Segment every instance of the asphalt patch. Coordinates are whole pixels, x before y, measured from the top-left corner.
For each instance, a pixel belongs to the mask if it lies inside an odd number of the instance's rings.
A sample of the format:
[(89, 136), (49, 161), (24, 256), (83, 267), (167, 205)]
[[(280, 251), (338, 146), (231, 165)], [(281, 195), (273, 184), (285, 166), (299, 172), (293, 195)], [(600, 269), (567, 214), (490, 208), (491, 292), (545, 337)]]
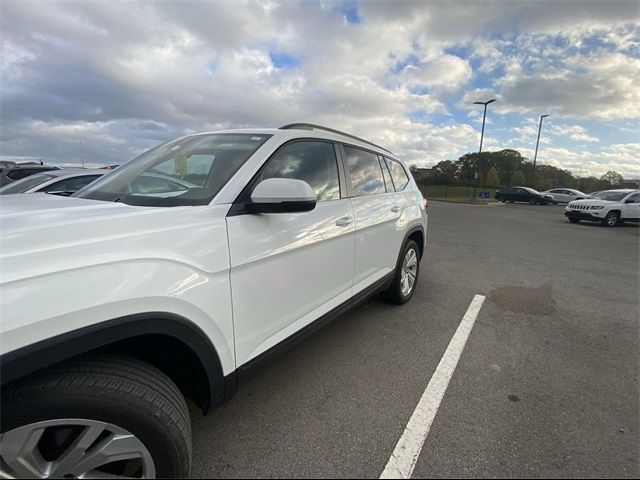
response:
[(489, 300), (501, 309), (516, 313), (523, 313), (533, 315), (551, 315), (555, 313), (556, 309), (556, 303), (552, 293), (552, 289), (550, 285), (544, 285), (540, 287), (503, 287), (492, 290), (489, 295)]

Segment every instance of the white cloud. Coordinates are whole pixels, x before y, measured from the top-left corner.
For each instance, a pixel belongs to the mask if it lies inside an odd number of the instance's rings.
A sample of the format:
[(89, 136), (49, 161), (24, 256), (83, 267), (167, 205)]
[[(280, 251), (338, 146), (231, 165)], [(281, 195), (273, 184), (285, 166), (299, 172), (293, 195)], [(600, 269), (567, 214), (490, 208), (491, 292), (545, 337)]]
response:
[[(499, 125), (502, 115), (552, 113), (558, 121), (543, 138), (544, 158), (573, 165), (584, 149), (562, 151), (559, 141), (568, 138), (578, 145), (597, 145), (599, 158), (628, 169), (632, 154), (576, 124), (585, 119), (613, 122), (640, 118), (638, 39), (637, 9), (632, 2), (455, 2), (358, 2), (359, 24), (347, 23), (339, 2), (113, 2), (75, 1), (48, 3), (6, 0), (1, 3), (3, 37), (0, 154), (36, 156), (61, 163), (77, 157), (80, 139), (87, 157), (108, 163), (121, 163), (149, 146), (185, 132), (240, 126), (273, 126), (294, 121), (311, 121), (350, 131), (386, 146), (413, 163), (427, 165), (477, 149), (482, 118), (472, 101), (497, 98), (486, 125)], [(502, 138), (495, 131), (486, 133), (484, 149), (531, 144), (537, 130), (537, 121), (510, 119), (517, 125)], [(293, 65), (277, 67), (270, 57), (274, 52), (290, 56)], [(411, 121), (416, 111), (424, 117), (421, 122)]]

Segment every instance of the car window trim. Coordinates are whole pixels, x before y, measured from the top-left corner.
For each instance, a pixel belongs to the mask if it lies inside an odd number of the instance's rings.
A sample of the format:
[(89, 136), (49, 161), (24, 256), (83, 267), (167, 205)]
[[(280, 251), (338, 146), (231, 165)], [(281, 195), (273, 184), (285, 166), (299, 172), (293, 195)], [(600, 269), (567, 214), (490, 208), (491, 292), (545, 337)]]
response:
[[(385, 165), (387, 160), (392, 161), (398, 164), (402, 169), (405, 174), (407, 181), (402, 189), (398, 190), (396, 185), (395, 184), (395, 180), (393, 180), (393, 175), (391, 175), (391, 171), (389, 170), (394, 185), (394, 189), (396, 193), (404, 191), (406, 189), (410, 182), (410, 177), (403, 164), (397, 160), (391, 158), (387, 156), (386, 156), (382, 158), (386, 159), (385, 160)], [(388, 166), (387, 164), (387, 168), (388, 170)]]

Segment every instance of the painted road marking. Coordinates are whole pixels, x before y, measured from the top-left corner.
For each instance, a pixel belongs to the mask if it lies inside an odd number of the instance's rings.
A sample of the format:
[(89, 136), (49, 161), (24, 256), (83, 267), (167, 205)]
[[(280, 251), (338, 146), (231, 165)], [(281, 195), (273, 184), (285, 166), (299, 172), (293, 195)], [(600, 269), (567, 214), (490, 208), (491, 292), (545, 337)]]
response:
[(469, 307), (450, 342), (427, 387), (413, 413), (388, 462), (380, 477), (381, 479), (402, 478), (407, 479), (411, 477), (417, 461), (439, 407), (477, 317), (485, 299), (483, 295), (475, 295)]

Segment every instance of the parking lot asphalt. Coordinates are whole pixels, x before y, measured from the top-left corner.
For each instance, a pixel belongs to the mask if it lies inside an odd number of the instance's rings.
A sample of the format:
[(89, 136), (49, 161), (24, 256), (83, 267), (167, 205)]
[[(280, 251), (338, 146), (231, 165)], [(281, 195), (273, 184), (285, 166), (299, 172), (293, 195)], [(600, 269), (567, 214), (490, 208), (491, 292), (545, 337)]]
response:
[(430, 202), (427, 252), (421, 264), (421, 277), (412, 301), (398, 308), (375, 297), (341, 317), (274, 360), (255, 370), (228, 404), (204, 417), (192, 408), (193, 446), (193, 477), (379, 477), (475, 293), (487, 296), (436, 416), (412, 477), (640, 477), (639, 322), (640, 227), (634, 224), (611, 229), (588, 223), (571, 224), (564, 218), (561, 207), (511, 204), (483, 206)]

